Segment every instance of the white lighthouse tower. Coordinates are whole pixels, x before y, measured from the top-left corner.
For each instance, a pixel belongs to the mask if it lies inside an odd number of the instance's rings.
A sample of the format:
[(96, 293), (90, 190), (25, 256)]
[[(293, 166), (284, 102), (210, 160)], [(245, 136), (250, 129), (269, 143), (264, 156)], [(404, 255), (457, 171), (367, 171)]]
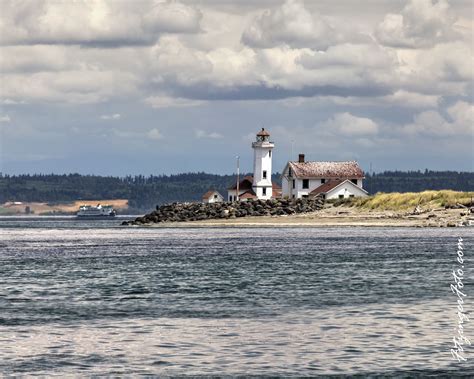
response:
[(272, 198), (272, 184), (271, 180), (272, 166), (272, 149), (274, 148), (274, 144), (269, 140), (270, 134), (263, 128), (256, 136), (256, 142), (251, 143), (254, 150), (254, 163), (253, 182), (252, 187), (258, 199), (268, 199)]

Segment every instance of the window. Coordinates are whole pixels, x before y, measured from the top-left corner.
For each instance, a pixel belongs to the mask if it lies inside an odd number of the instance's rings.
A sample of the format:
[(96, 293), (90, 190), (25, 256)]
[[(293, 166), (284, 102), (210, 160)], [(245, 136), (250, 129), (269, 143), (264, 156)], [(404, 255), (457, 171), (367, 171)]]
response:
[(321, 179), (321, 184), (323, 184), (327, 181), (325, 179)]
[(214, 199), (217, 199), (218, 197), (218, 195), (216, 194), (214, 194)]
[(267, 171), (265, 170), (263, 170), (263, 179), (267, 179)]
[(340, 198), (338, 199), (343, 199), (344, 197), (343, 193), (342, 195), (341, 193), (338, 197)]
[(270, 159), (272, 155), (272, 151), (270, 149), (269, 153), (269, 157)]
[(295, 197), (294, 193), (292, 196), (293, 200)]
[(351, 179), (351, 182), (357, 185), (357, 179)]
[(309, 187), (309, 179), (303, 179), (302, 188), (304, 189), (308, 189)]
[(262, 191), (263, 196), (266, 196), (266, 187), (264, 187), (263, 186)]
[(296, 182), (293, 178), (292, 183), (292, 188), (295, 189), (295, 184)]
[(291, 167), (289, 167), (288, 172), (288, 176), (291, 177), (292, 177), (292, 171)]
[(302, 195), (302, 198), (308, 198), (308, 195)]
[(354, 198), (354, 194), (350, 194), (349, 196), (350, 198)]

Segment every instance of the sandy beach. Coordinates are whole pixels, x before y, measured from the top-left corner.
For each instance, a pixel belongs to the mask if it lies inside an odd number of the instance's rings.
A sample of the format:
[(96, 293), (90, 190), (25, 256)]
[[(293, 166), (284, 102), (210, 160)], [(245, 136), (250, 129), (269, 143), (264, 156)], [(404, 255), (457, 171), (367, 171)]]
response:
[(165, 222), (146, 225), (153, 227), (210, 227), (214, 226), (219, 227), (253, 227), (257, 226), (262, 227), (325, 227), (332, 226), (336, 227), (344, 226), (381, 227), (451, 227), (460, 226), (461, 222), (467, 220), (468, 214), (467, 209), (441, 209), (427, 210), (423, 211), (419, 214), (410, 214), (413, 212), (375, 211), (367, 210), (351, 207), (334, 207), (330, 206), (318, 211), (310, 213), (284, 216), (269, 216), (247, 217), (228, 219), (220, 219), (184, 222)]

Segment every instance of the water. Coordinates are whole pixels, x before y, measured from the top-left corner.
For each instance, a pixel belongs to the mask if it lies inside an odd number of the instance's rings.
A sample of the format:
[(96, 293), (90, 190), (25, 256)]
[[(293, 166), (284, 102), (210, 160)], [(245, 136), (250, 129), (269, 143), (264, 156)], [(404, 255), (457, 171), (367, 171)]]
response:
[[(449, 289), (458, 236), (464, 237), (468, 267), (474, 241), (473, 229), (347, 228), (122, 228), (116, 220), (88, 222), (53, 218), (24, 219), (2, 218), (0, 225), (0, 375), (157, 375), (161, 376), (242, 375), (299, 376), (353, 375), (370, 376), (463, 375), (474, 376), (474, 367), (467, 352), (468, 361), (459, 365), (449, 353), (456, 326), (456, 298)], [(469, 276), (465, 281), (468, 296), (474, 292)], [(472, 338), (471, 327), (467, 323), (466, 335)], [(468, 298), (466, 309), (474, 307)]]

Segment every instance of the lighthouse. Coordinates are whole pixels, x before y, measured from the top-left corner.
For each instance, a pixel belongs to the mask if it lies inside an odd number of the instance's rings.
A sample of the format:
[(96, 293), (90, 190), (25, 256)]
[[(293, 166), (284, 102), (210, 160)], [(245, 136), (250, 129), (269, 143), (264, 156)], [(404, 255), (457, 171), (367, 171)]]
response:
[(252, 189), (258, 199), (272, 199), (272, 183), (271, 179), (272, 167), (272, 150), (274, 146), (273, 142), (270, 142), (270, 134), (263, 128), (256, 134), (256, 141), (252, 143), (252, 147), (254, 150), (254, 165)]

